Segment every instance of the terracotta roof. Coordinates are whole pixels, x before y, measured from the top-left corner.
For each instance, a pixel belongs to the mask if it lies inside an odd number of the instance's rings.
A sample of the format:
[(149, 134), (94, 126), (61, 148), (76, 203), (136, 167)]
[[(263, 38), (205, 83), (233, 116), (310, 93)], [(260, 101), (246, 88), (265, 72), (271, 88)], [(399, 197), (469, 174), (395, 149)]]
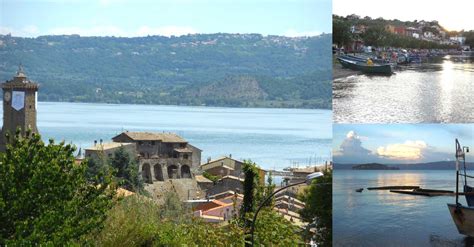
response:
[(196, 211), (199, 210), (205, 211), (218, 207), (226, 205), (218, 200), (214, 200), (196, 206), (194, 210)]
[(160, 141), (170, 143), (186, 143), (187, 141), (181, 137), (176, 134), (172, 133), (167, 133), (147, 132), (127, 132), (129, 131), (121, 133), (126, 135), (132, 139), (137, 141), (141, 140), (142, 141)]

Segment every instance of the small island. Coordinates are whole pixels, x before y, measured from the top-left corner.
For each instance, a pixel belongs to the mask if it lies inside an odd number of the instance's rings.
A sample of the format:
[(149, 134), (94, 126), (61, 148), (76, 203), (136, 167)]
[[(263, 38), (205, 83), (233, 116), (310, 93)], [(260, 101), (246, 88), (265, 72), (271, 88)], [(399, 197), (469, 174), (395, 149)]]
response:
[(399, 170), (399, 168), (397, 167), (391, 167), (386, 165), (375, 163), (367, 163), (369, 164), (364, 164), (356, 165), (351, 168), (354, 170)]

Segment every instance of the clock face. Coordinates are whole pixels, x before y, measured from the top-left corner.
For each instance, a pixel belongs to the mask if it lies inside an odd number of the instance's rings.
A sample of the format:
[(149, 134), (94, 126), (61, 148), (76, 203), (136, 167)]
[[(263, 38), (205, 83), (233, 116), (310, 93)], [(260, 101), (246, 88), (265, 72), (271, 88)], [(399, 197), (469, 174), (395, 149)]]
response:
[(4, 100), (8, 102), (10, 101), (11, 97), (11, 96), (10, 92), (6, 91), (8, 92), (5, 92), (4, 96)]

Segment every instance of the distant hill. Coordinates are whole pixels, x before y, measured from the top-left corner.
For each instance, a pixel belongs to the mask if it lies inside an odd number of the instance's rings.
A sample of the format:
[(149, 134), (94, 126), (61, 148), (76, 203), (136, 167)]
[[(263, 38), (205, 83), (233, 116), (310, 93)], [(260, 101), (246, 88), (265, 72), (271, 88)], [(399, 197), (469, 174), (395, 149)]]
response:
[(368, 164), (364, 164), (356, 165), (352, 166), (352, 169), (355, 170), (399, 170), (399, 168), (376, 163), (370, 163)]
[(35, 38), (23, 38), (0, 35), (0, 80), (4, 81), (12, 78), (20, 61), (24, 66), (27, 74), (31, 79), (40, 83), (39, 101), (101, 102), (118, 103), (197, 105), (250, 107), (290, 107), (331, 109), (331, 61), (330, 56), (331, 34), (325, 34), (314, 37), (302, 37), (294, 38), (278, 36), (263, 36), (259, 34), (198, 34), (175, 37), (154, 36), (130, 38), (108, 37), (81, 37), (77, 35), (49, 36), (42, 36)]
[[(401, 170), (451, 170), (455, 171), (455, 162), (453, 161), (441, 161), (437, 162), (422, 163), (408, 164), (389, 164), (390, 168), (391, 167), (399, 168)], [(335, 163), (334, 165), (334, 169), (339, 170), (344, 170), (353, 169), (354, 166), (363, 165), (368, 165), (366, 164), (341, 164)], [(468, 161), (467, 166), (470, 170), (474, 169), (474, 163)], [(376, 163), (371, 163), (374, 164)]]

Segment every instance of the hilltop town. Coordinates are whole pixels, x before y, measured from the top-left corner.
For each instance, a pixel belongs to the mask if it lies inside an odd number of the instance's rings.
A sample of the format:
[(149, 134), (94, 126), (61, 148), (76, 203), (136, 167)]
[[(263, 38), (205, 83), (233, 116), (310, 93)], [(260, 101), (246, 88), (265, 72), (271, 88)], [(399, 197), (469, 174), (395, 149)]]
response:
[[(230, 154), (216, 159), (209, 158), (202, 164), (201, 149), (191, 144), (184, 138), (174, 133), (125, 131), (111, 138), (112, 141), (94, 140), (88, 148), (80, 149), (76, 156), (71, 156), (74, 149), (71, 145), (63, 147), (64, 143), (56, 144), (51, 139), (47, 146), (39, 139), (40, 131), (37, 127), (37, 99), (39, 84), (29, 79), (21, 64), (17, 72), (12, 79), (1, 84), (3, 91), (3, 118), (2, 137), (0, 141), (0, 157), (6, 164), (15, 164), (16, 170), (7, 176), (18, 176), (26, 178), (26, 183), (14, 186), (8, 185), (4, 188), (22, 191), (26, 188), (26, 198), (37, 194), (29, 194), (30, 189), (24, 187), (30, 182), (47, 183), (49, 177), (41, 177), (28, 181), (30, 177), (41, 172), (34, 169), (44, 169), (50, 174), (52, 168), (60, 178), (52, 176), (55, 185), (37, 186), (40, 201), (45, 188), (48, 192), (45, 197), (51, 198), (53, 189), (62, 196), (64, 192), (61, 177), (72, 176), (68, 181), (79, 179), (84, 187), (71, 186), (69, 192), (79, 196), (74, 190), (96, 190), (91, 194), (86, 194), (87, 199), (83, 199), (86, 208), (93, 207), (94, 203), (85, 200), (100, 201), (100, 210), (94, 210), (94, 217), (102, 218), (101, 222), (105, 220), (107, 215), (102, 210), (120, 210), (121, 204), (116, 205), (117, 208), (109, 209), (114, 201), (106, 199), (113, 197), (128, 202), (125, 198), (130, 197), (136, 208), (148, 207), (152, 210), (162, 209), (166, 212), (175, 213), (177, 207), (179, 213), (193, 220), (191, 226), (199, 228), (201, 223), (213, 224), (203, 227), (213, 227), (218, 231), (224, 227), (233, 227), (240, 220), (245, 220), (245, 214), (254, 209), (257, 205), (248, 208), (248, 204), (256, 204), (261, 199), (253, 199), (254, 195), (267, 196), (286, 186), (300, 184), (295, 188), (277, 193), (268, 208), (271, 217), (275, 217), (283, 229), (289, 229), (286, 234), (270, 241), (293, 241), (301, 238), (295, 233), (306, 231), (316, 235), (317, 228), (308, 219), (301, 215), (307, 207), (302, 195), (307, 194), (308, 175), (324, 170), (328, 174), (332, 168), (331, 164), (279, 171), (279, 176), (284, 175), (282, 184), (272, 183), (272, 175), (254, 163), (235, 159)], [(19, 218), (11, 217), (7, 224), (11, 227), (24, 218), (22, 213)], [(12, 155), (12, 153), (25, 151), (19, 145), (24, 145), (30, 154)], [(65, 157), (64, 164), (50, 161), (51, 156), (58, 159)], [(139, 212), (139, 217), (155, 217), (149, 212)], [(9, 157), (15, 157), (26, 160), (10, 163)], [(57, 149), (51, 154), (47, 154), (45, 150), (32, 150), (36, 149)], [(104, 227), (104, 232), (114, 231), (114, 226)], [(242, 241), (245, 236), (239, 233), (236, 237)], [(7, 201), (2, 206), (6, 206), (15, 201)], [(7, 179), (16, 184), (18, 179)], [(64, 147), (68, 154), (60, 153)], [(39, 157), (28, 160), (31, 155)], [(69, 170), (79, 169), (75, 173)], [(249, 182), (253, 189), (248, 188)], [(93, 215), (87, 215), (88, 220)], [(113, 221), (113, 217), (106, 220)], [(109, 180), (103, 176), (109, 176)]]
[(29, 77), (43, 83), (44, 88), (39, 96), (42, 101), (88, 102), (213, 106), (252, 107), (318, 108), (325, 109), (331, 108), (331, 64), (326, 58), (330, 53), (331, 35), (327, 34), (311, 37), (291, 37), (251, 34), (214, 33), (216, 34), (194, 34), (179, 36), (153, 36), (128, 38), (120, 37), (84, 37), (77, 35), (40, 36), (36, 38), (25, 38), (8, 35), (0, 35), (0, 54), (2, 58), (0, 65), (0, 80), (8, 80), (20, 60), (29, 71)]
[(344, 46), (350, 50), (358, 50), (364, 45), (380, 47), (418, 48), (431, 49), (446, 49), (469, 50), (474, 46), (474, 31), (447, 31), (441, 24), (436, 21), (415, 20), (411, 21), (387, 20), (380, 18), (374, 19), (368, 16), (364, 17), (353, 14), (345, 17), (341, 16), (333, 15), (333, 27), (334, 31), (333, 43), (340, 46)]

